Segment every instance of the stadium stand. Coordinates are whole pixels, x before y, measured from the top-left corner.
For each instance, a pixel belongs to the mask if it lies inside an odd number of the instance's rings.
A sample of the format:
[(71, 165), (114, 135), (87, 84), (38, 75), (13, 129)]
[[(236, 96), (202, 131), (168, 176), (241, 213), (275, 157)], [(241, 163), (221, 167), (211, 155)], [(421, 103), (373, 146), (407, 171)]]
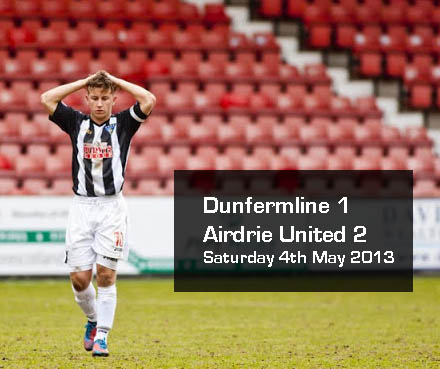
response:
[(440, 47), (440, 36), (438, 32), (439, 9), (437, 1), (427, 0), (397, 0), (393, 1), (371, 0), (360, 1), (354, 0), (343, 0), (339, 1), (325, 0), (260, 0), (259, 5), (259, 13), (264, 17), (276, 19), (294, 19), (303, 21), (305, 29), (307, 45), (312, 48), (341, 50), (347, 49), (352, 51), (354, 58), (353, 66), (361, 75), (372, 78), (400, 78), (403, 82), (403, 93), (408, 96), (407, 104), (415, 109), (440, 108), (437, 85), (439, 76), (438, 58)]
[[(412, 169), (415, 176), (414, 194), (421, 196), (437, 195), (440, 167), (424, 128), (402, 130), (382, 123), (382, 114), (373, 96), (351, 99), (335, 94), (332, 88), (333, 82), (324, 63), (310, 63), (301, 68), (282, 61), (279, 44), (272, 32), (257, 32), (250, 36), (233, 30), (223, 4), (206, 4), (202, 13), (195, 5), (173, 0), (160, 1), (8, 0), (0, 4), (0, 194), (71, 194), (70, 170), (71, 152), (68, 136), (48, 120), (39, 102), (40, 93), (63, 82), (80, 78), (101, 68), (149, 88), (157, 97), (157, 105), (153, 114), (134, 136), (124, 192), (129, 195), (170, 195), (173, 191), (173, 169)], [(430, 17), (423, 18), (414, 4), (407, 7), (411, 15), (376, 1), (366, 1), (361, 6), (355, 1), (301, 1), (261, 0), (260, 13), (268, 17), (290, 17), (302, 19), (308, 30), (310, 47), (349, 47), (360, 59), (360, 70), (367, 76), (389, 75), (402, 77), (411, 92), (411, 104), (420, 107), (429, 107), (439, 99), (434, 92), (438, 71), (430, 56), (435, 51), (434, 12), (426, 10)], [(87, 110), (83, 92), (66, 97), (67, 103), (81, 110)], [(118, 111), (131, 105), (134, 100), (121, 92), (114, 109)], [(424, 27), (416, 26), (422, 17)]]

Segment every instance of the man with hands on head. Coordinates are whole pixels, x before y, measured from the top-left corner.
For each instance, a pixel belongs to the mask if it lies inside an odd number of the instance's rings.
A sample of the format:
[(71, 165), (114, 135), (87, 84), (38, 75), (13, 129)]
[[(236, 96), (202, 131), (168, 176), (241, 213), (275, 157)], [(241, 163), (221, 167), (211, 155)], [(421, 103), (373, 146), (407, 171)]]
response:
[[(95, 356), (108, 356), (107, 335), (113, 325), (116, 306), (116, 275), (118, 260), (126, 260), (128, 256), (127, 234), (128, 216), (127, 208), (122, 193), (126, 166), (132, 137), (150, 114), (155, 104), (155, 96), (142, 87), (115, 77), (104, 71), (100, 71), (86, 78), (59, 86), (45, 92), (41, 96), (41, 101), (48, 113), (51, 120), (70, 136), (73, 150), (72, 157), (72, 173), (74, 198), (70, 208), (66, 236), (66, 249), (65, 262), (69, 266), (73, 292), (77, 303), (88, 318), (84, 340), (84, 348)], [(90, 114), (85, 114), (66, 105), (62, 101), (66, 96), (83, 88), (87, 89), (86, 101), (90, 109)], [(137, 100), (130, 108), (112, 115), (112, 108), (115, 102), (117, 88), (128, 92)], [(97, 296), (92, 281), (92, 269), (96, 262), (98, 292)]]

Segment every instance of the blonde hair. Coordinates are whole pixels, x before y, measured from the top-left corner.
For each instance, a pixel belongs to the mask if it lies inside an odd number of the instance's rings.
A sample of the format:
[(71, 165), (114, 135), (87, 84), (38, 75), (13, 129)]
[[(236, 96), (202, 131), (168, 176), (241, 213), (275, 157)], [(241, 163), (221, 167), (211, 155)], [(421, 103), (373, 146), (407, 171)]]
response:
[(91, 88), (101, 88), (104, 90), (109, 90), (112, 94), (117, 91), (117, 87), (110, 79), (106, 74), (104, 71), (99, 71), (91, 78), (87, 81), (86, 88), (88, 92)]

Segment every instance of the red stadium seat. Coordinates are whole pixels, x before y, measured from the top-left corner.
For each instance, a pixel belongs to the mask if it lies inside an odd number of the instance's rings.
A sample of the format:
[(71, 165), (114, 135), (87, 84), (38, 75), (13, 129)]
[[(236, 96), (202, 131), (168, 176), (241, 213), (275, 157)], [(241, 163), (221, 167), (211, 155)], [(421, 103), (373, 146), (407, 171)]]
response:
[(7, 31), (8, 41), (10, 47), (16, 47), (25, 46), (23, 45), (34, 43), (36, 39), (35, 33), (30, 29), (23, 27), (19, 27), (21, 28), (11, 28)]
[(63, 40), (63, 34), (58, 30), (50, 27), (48, 28), (41, 28), (36, 31), (36, 42), (40, 45), (38, 46), (47, 47), (62, 44)]
[(366, 26), (361, 33), (356, 34), (354, 41), (354, 51), (374, 51), (380, 49), (379, 39), (380, 41), (381, 30), (379, 26), (374, 25), (370, 26)]
[(98, 16), (104, 18), (120, 16), (123, 11), (123, 7), (121, 2), (115, 1), (98, 1), (96, 4), (96, 8)]
[(406, 165), (403, 161), (393, 157), (382, 157), (381, 160), (381, 170), (404, 170), (406, 169)]
[(355, 35), (356, 33), (356, 29), (353, 25), (347, 24), (339, 24), (338, 26), (337, 24), (336, 35), (336, 46), (344, 48), (349, 48), (353, 47)]
[(419, 4), (412, 5), (407, 8), (406, 13), (406, 18), (409, 24), (410, 23), (415, 24), (420, 23), (424, 23), (426, 20), (430, 18), (431, 13), (433, 9), (432, 6), (432, 2), (427, 2), (428, 6), (421, 6), (419, 1)]
[(15, 179), (9, 178), (0, 178), (0, 195), (8, 195), (13, 193), (13, 192), (17, 187), (17, 182)]
[(269, 165), (269, 161), (263, 157), (260, 157), (252, 155), (247, 155), (243, 157), (242, 162), (242, 169), (245, 170), (266, 170), (270, 169)]
[(234, 164), (231, 158), (230, 159), (227, 155), (219, 154), (214, 157), (215, 163), (215, 169), (218, 170), (237, 170), (241, 169), (241, 166), (234, 166)]
[(38, 195), (45, 194), (48, 186), (48, 181), (45, 179), (25, 179), (23, 182), (22, 187), (23, 193), (27, 195)]
[(81, 46), (85, 44), (87, 45), (90, 44), (90, 41), (88, 33), (83, 31), (78, 28), (69, 28), (62, 31), (63, 37), (63, 39), (66, 44), (67, 45), (72, 47)]
[(229, 21), (229, 19), (225, 12), (225, 8), (223, 4), (220, 4), (213, 3), (209, 4), (205, 4), (204, 9), (204, 20), (212, 23), (225, 22)]
[(360, 56), (360, 71), (363, 75), (371, 77), (381, 76), (382, 72), (382, 56), (378, 53), (362, 53)]
[(214, 170), (215, 168), (215, 158), (213, 157), (202, 155), (192, 155), (187, 158), (186, 165), (186, 169), (189, 170)]
[(413, 192), (413, 196), (417, 198), (421, 198), (423, 197), (427, 198), (432, 197), (436, 197), (436, 198), (440, 196), (440, 190), (436, 184), (435, 180), (431, 179), (420, 179), (418, 180), (417, 180), (414, 186)]
[(376, 103), (375, 97), (358, 97), (360, 98), (356, 98), (354, 103), (353, 106), (355, 106), (358, 111), (366, 113), (374, 112), (378, 110)]
[(407, 3), (406, 2), (400, 2), (398, 7), (394, 4), (387, 5), (383, 5), (381, 11), (381, 18), (382, 22), (387, 23), (402, 23), (405, 19), (405, 12)]
[(409, 148), (405, 146), (391, 146), (388, 151), (388, 157), (396, 160), (405, 164), (409, 156)]
[(381, 128), (381, 140), (384, 142), (389, 143), (395, 141), (400, 141), (401, 139), (401, 134), (398, 128), (394, 126), (384, 125)]
[(51, 18), (56, 17), (65, 17), (67, 14), (68, 10), (67, 3), (66, 1), (50, 0), (44, 0), (41, 4), (41, 12), (46, 16)]
[(318, 63), (314, 64), (306, 64), (304, 68), (304, 72), (305, 78), (306, 76), (308, 80), (320, 80), (328, 78), (326, 66), (323, 64)]
[(7, 157), (11, 163), (15, 163), (15, 158), (19, 156), (21, 154), (22, 150), (22, 149), (21, 145), (17, 144), (9, 144), (5, 143), (0, 145), (0, 155)]
[(72, 194), (72, 181), (69, 179), (54, 179), (50, 188), (48, 192), (48, 194), (55, 195), (68, 195)]
[(393, 25), (388, 28), (388, 33), (381, 36), (380, 39), (380, 43), (382, 51), (402, 51), (405, 49), (405, 45), (407, 38), (407, 32), (406, 27), (399, 25)]
[(188, 133), (191, 122), (183, 121), (175, 121), (175, 122), (167, 124), (161, 126), (161, 135), (164, 142), (174, 142), (180, 140), (186, 140), (188, 137)]
[(13, 164), (9, 158), (5, 155), (0, 154), (0, 171), (8, 170), (12, 170), (13, 168)]
[(352, 157), (348, 156), (344, 156), (338, 155), (334, 154), (336, 155), (329, 155), (327, 158), (327, 169), (330, 170), (351, 170), (352, 168)]
[(71, 162), (70, 160), (66, 160), (66, 158), (65, 158), (52, 155), (51, 156), (47, 156), (45, 159), (45, 169), (47, 174), (51, 174), (56, 175), (61, 174), (68, 175), (71, 171)]
[(285, 146), (280, 148), (279, 155), (288, 161), (288, 165), (293, 168), (297, 168), (297, 162), (298, 158), (302, 155), (301, 150), (299, 147), (293, 146)]
[(14, 92), (12, 89), (4, 89), (0, 90), (0, 109), (5, 110), (12, 108), (24, 107), (23, 106), (24, 102), (22, 98), (16, 94)]
[(271, 17), (281, 16), (282, 14), (282, 0), (262, 0), (260, 4), (260, 6), (259, 10), (260, 14), (264, 16)]
[(320, 140), (322, 140), (326, 138), (326, 131), (324, 127), (317, 126), (311, 125), (304, 125), (300, 127), (299, 134), (301, 141), (306, 142), (316, 142)]
[[(243, 158), (247, 155), (246, 150), (244, 147), (237, 147), (231, 146), (233, 147), (226, 147), (224, 154), (229, 158), (232, 169), (242, 169), (242, 166)], [(218, 162), (217, 165), (219, 164)]]
[(407, 127), (405, 130), (405, 137), (409, 142), (418, 141), (429, 141), (429, 139), (427, 135), (426, 128), (422, 127)]
[(302, 155), (298, 157), (297, 162), (297, 166), (298, 170), (326, 170), (327, 168), (327, 160), (322, 158), (306, 155)]
[(32, 75), (44, 78), (47, 78), (54, 75), (54, 74), (58, 72), (58, 66), (56, 62), (56, 61), (48, 59), (35, 59), (30, 62), (30, 71)]
[(422, 52), (431, 49), (434, 39), (433, 31), (432, 28), (425, 26), (416, 26), (412, 35), (408, 36), (407, 41), (407, 49), (413, 52), (417, 52), (418, 51)]
[(176, 19), (177, 15), (178, 15), (177, 10), (177, 9), (174, 5), (169, 2), (156, 2), (158, 3), (153, 3), (152, 16), (156, 19), (162, 20), (166, 19), (167, 20), (171, 20)]
[(431, 147), (423, 146), (416, 146), (414, 149), (414, 156), (421, 158), (426, 158), (432, 160), (434, 160), (434, 155), (433, 151)]
[(383, 150), (381, 146), (372, 146), (366, 145), (368, 146), (363, 146), (361, 151), (361, 155), (365, 157), (373, 158), (377, 159), (381, 159), (383, 155)]
[(298, 17), (302, 16), (305, 11), (306, 4), (306, 0), (288, 0), (287, 5), (287, 15), (291, 17)]
[(147, 173), (153, 173), (157, 172), (158, 168), (158, 158), (153, 156), (139, 155), (133, 154), (135, 155), (131, 155), (127, 163), (127, 176), (139, 176), (143, 175)]
[(225, 65), (225, 67), (224, 72), (227, 77), (235, 78), (237, 77), (250, 76), (250, 66), (247, 64), (236, 62), (230, 62)]
[(42, 172), (44, 169), (44, 162), (39, 160), (35, 160), (35, 159), (27, 155), (20, 155), (15, 158), (15, 170), (17, 174), (22, 174), (33, 173)]
[(330, 152), (329, 147), (324, 145), (315, 145), (311, 146), (308, 146), (307, 152), (306, 152), (308, 156), (316, 157), (320, 158), (325, 159), (329, 156)]
[(205, 123), (206, 124), (199, 124), (193, 123), (189, 128), (188, 134), (189, 138), (192, 143), (201, 144), (216, 140), (217, 136), (217, 123), (213, 122), (209, 124)]
[(330, 17), (331, 21), (337, 24), (338, 23), (349, 23), (352, 19), (353, 15), (352, 13), (353, 7), (346, 6), (343, 4), (332, 4), (330, 8)]
[(180, 2), (179, 5), (179, 18), (189, 23), (190, 22), (196, 20), (200, 18), (200, 15), (197, 7), (195, 4)]
[(374, 127), (368, 126), (364, 124), (365, 125), (358, 125), (354, 130), (354, 137), (356, 141), (361, 142), (365, 142), (375, 140), (380, 140), (381, 135), (381, 131), (378, 127)]
[(132, 1), (127, 1), (123, 2), (124, 7), (125, 7), (124, 11), (128, 18), (135, 19), (141, 16), (151, 14), (153, 2), (149, 0), (136, 0)]
[(172, 109), (188, 108), (192, 106), (193, 97), (179, 92), (169, 92), (165, 97), (165, 106)]
[(416, 157), (409, 157), (407, 163), (407, 169), (409, 170), (413, 170), (413, 171), (415, 175), (432, 173), (434, 170), (434, 162), (432, 158)]
[(32, 139), (36, 137), (40, 137), (44, 136), (47, 131), (43, 130), (41, 126), (33, 122), (29, 122), (25, 121), (27, 122), (23, 122), (18, 125), (18, 132), (20, 137), (25, 139), (28, 138)]
[(165, 176), (169, 176), (173, 175), (174, 170), (181, 170), (185, 169), (186, 165), (186, 156), (168, 155), (164, 155), (159, 158), (158, 163), (158, 169), (160, 174)]
[(391, 77), (399, 77), (403, 76), (403, 73), (405, 69), (406, 62), (406, 58), (405, 54), (401, 53), (393, 53), (391, 54), (387, 54), (386, 58), (387, 64), (386, 68), (387, 74)]
[(391, 53), (386, 55), (386, 68), (387, 74), (391, 77), (400, 77), (403, 75), (406, 63), (406, 58), (405, 54), (401, 53)]
[(94, 17), (96, 13), (96, 4), (94, 1), (90, 1), (82, 0), (78, 1), (70, 0), (68, 7), (69, 13), (72, 17), (76, 19), (89, 18)]
[(309, 27), (309, 34), (308, 41), (310, 46), (316, 48), (325, 48), (331, 46), (331, 27), (326, 24), (314, 24)]
[(368, 157), (362, 156), (358, 156), (360, 157), (354, 157), (353, 160), (353, 169), (356, 170), (380, 170), (381, 168), (381, 159), (367, 156)]
[(411, 90), (410, 105), (417, 108), (428, 108), (432, 105), (433, 101), (432, 94), (432, 88), (430, 85), (426, 85), (420, 84), (422, 85), (415, 85), (411, 87)]
[(44, 162), (49, 155), (50, 157), (50, 148), (48, 145), (44, 144), (29, 144), (26, 150), (26, 154), (32, 157), (36, 160)]
[(272, 133), (277, 122), (269, 121), (258, 121), (254, 124), (250, 124), (245, 126), (245, 132), (246, 142), (251, 143), (263, 143), (272, 142)]
[(68, 76), (83, 75), (87, 73), (87, 62), (72, 58), (70, 59), (64, 59), (64, 60), (60, 62), (59, 69), (61, 74), (65, 76)]
[(181, 77), (194, 76), (196, 73), (196, 64), (193, 63), (189, 63), (182, 60), (177, 60), (179, 61), (174, 61), (170, 66), (170, 74), (175, 77)]
[(277, 108), (281, 110), (290, 110), (300, 106), (302, 106), (303, 101), (303, 97), (301, 96), (292, 96), (288, 94), (282, 93), (283, 94), (279, 94), (276, 103)]
[[(161, 186), (160, 180), (156, 179), (141, 179), (138, 183), (137, 188), (133, 191), (129, 192), (130, 195), (162, 195), (163, 193), (163, 189)], [(125, 187), (124, 190), (125, 192)]]
[(58, 145), (56, 149), (56, 156), (59, 158), (63, 159), (64, 161), (68, 161), (71, 159), (72, 155), (72, 149), (71, 145)]
[(329, 11), (327, 2), (317, 2), (315, 3), (310, 3), (306, 5), (306, 7), (305, 11), (303, 15), (303, 19), (305, 23), (323, 23), (328, 22), (328, 17)]
[(219, 33), (212, 31), (205, 31), (207, 32), (203, 32), (200, 36), (200, 42), (203, 47), (227, 47), (228, 45), (228, 39), (226, 35), (221, 33)]
[(148, 124), (142, 124), (136, 134), (133, 138), (133, 144), (144, 144), (160, 142), (162, 139), (162, 125), (166, 124), (166, 120), (157, 119), (157, 117), (153, 116), (148, 119)]

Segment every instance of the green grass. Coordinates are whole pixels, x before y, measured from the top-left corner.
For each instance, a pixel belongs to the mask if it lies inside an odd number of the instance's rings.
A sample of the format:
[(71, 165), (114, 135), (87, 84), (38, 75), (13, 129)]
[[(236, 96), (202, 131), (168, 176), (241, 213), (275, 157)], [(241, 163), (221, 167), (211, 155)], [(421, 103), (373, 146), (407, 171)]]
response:
[(118, 308), (113, 331), (109, 335), (110, 358), (94, 358), (82, 348), (83, 327), (85, 319), (73, 299), (68, 281), (22, 281), (0, 282), (0, 368), (73, 368), (280, 368), (440, 368), (439, 322), (440, 318), (440, 278), (415, 278), (414, 293), (174, 293), (172, 280), (122, 280), (118, 282)]

